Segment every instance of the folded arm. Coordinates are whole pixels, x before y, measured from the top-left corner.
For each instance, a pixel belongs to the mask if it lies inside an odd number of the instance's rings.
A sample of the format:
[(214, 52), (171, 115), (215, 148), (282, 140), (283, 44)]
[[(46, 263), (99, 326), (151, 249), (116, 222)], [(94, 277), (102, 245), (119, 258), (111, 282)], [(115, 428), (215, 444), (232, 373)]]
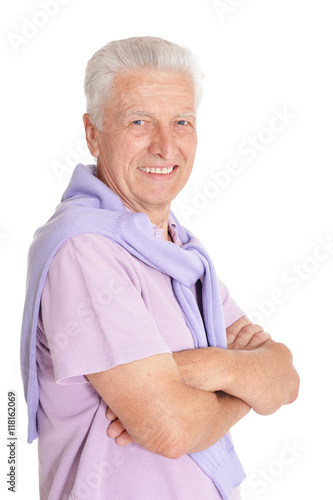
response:
[(283, 344), (274, 342), (271, 338), (260, 326), (252, 324), (249, 319), (243, 316), (227, 329), (228, 349), (208, 348), (183, 351), (173, 354), (182, 379), (185, 384), (208, 391), (223, 391), (243, 400), (256, 412), (263, 415), (274, 413), (284, 404), (292, 403), (297, 398), (299, 383), (299, 377), (293, 365), (291, 351)]
[[(269, 414), (274, 412), (284, 404), (293, 402), (297, 397), (299, 385), (299, 377), (292, 363), (292, 355), (285, 345), (273, 342), (270, 336), (260, 326), (252, 324), (249, 319), (244, 316), (227, 328), (228, 349), (210, 348), (194, 349), (172, 353), (178, 370), (172, 369), (175, 385), (165, 392), (161, 387), (157, 391), (172, 394), (173, 403), (169, 407), (167, 401), (163, 401), (165, 408), (161, 404), (161, 398), (157, 397), (157, 406), (147, 406), (141, 434), (136, 440), (145, 446), (145, 438), (155, 424), (155, 442), (159, 434), (164, 439), (166, 434), (165, 446), (172, 442), (174, 432), (178, 434), (175, 442), (182, 442), (185, 434), (187, 446), (182, 451), (187, 453), (204, 449), (224, 435), (236, 422), (246, 415), (251, 407), (259, 414)], [(111, 400), (103, 398), (109, 405), (107, 416), (111, 423), (108, 428), (108, 435), (116, 440), (118, 444), (125, 445), (132, 441), (135, 434), (128, 426), (126, 416), (122, 417)], [(193, 393), (184, 391), (184, 385), (193, 390)], [(159, 375), (164, 382), (165, 375), (163, 369)], [(178, 423), (183, 424), (180, 432), (176, 430)], [(159, 427), (161, 417), (166, 427)], [(168, 434), (168, 424), (173, 431)], [(149, 393), (153, 400), (155, 394)]]
[(86, 376), (110, 408), (114, 417), (118, 417), (112, 424), (108, 432), (111, 437), (121, 436), (125, 444), (133, 440), (148, 450), (170, 458), (178, 458), (184, 454), (200, 451), (207, 448), (219, 440), (236, 423), (249, 412), (250, 408), (246, 403), (228, 394), (220, 394), (191, 387), (182, 382), (175, 360), (171, 354), (160, 354), (115, 367), (106, 371)]

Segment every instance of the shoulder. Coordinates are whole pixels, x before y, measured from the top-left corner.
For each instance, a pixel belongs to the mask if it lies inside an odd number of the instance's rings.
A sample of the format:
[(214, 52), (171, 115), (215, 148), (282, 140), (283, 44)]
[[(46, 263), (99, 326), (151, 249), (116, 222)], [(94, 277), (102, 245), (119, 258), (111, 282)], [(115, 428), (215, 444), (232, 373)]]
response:
[(85, 233), (70, 237), (60, 246), (53, 259), (63, 259), (67, 256), (75, 254), (79, 256), (80, 255), (94, 260), (94, 261), (106, 259), (108, 261), (115, 259), (120, 263), (129, 261), (131, 256), (124, 248), (107, 237), (96, 233)]
[(80, 250), (78, 249), (84, 248), (93, 250), (97, 252), (101, 252), (106, 248), (113, 253), (117, 253), (121, 247), (108, 238), (99, 234), (91, 233), (83, 233), (70, 237), (61, 245), (57, 251), (56, 256), (61, 254), (63, 255), (74, 249)]
[(138, 261), (126, 250), (118, 244), (106, 237), (99, 234), (91, 233), (85, 233), (70, 237), (60, 246), (51, 263), (49, 270), (49, 275), (68, 274), (67, 278), (76, 274), (88, 276), (92, 279), (98, 281), (102, 280), (111, 273), (126, 281), (130, 279), (133, 283), (138, 285)]

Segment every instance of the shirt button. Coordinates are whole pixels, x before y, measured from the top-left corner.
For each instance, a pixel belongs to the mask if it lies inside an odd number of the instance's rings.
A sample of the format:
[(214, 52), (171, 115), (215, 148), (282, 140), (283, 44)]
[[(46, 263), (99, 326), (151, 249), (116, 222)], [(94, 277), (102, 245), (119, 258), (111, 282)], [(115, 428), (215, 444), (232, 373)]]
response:
[(162, 232), (160, 231), (156, 231), (154, 235), (156, 239), (157, 238), (160, 238), (162, 234)]

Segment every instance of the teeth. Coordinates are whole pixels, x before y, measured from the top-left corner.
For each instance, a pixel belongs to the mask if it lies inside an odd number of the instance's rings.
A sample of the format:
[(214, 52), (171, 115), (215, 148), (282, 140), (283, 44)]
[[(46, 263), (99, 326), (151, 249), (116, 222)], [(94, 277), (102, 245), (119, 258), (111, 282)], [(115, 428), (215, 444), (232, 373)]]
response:
[(147, 168), (141, 167), (139, 167), (139, 169), (147, 173), (158, 174), (168, 174), (172, 172), (174, 168), (174, 166), (166, 168), (153, 168), (145, 167)]

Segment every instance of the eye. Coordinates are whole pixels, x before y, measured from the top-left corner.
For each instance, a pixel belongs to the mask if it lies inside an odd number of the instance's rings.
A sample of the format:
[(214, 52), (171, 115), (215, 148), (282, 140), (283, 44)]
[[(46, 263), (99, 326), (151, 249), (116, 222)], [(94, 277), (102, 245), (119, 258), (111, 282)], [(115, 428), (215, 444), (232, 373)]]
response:
[(179, 120), (178, 122), (177, 120), (177, 125), (181, 125), (182, 126), (188, 125), (188, 122), (184, 120)]
[(143, 125), (145, 122), (142, 120), (136, 120), (132, 122), (134, 125)]

